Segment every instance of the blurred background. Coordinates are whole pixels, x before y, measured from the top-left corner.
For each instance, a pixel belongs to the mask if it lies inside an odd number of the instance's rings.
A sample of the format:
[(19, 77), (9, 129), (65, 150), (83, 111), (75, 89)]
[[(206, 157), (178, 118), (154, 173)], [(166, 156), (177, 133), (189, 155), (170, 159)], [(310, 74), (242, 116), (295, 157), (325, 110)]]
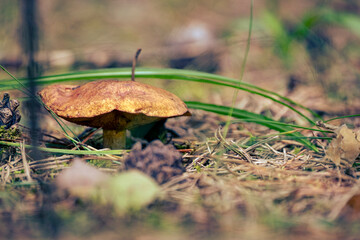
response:
[[(270, 162), (274, 167), (292, 171), (287, 175), (276, 174), (272, 167), (268, 174), (264, 168), (240, 168), (238, 179), (218, 174), (219, 178), (199, 178), (197, 164), (194, 168), (194, 177), (185, 176), (191, 185), (183, 187), (183, 180), (174, 183), (173, 197), (155, 202), (150, 210), (146, 209), (116, 218), (109, 209), (66, 196), (54, 194), (45, 181), (52, 180), (57, 173), (45, 161), (53, 161), (65, 168), (67, 158), (55, 158), (43, 159), (32, 152), (47, 171), (37, 170), (40, 186), (15, 185), (8, 197), (3, 191), (0, 197), (1, 214), (0, 235), (12, 240), (12, 234), (18, 232), (22, 239), (31, 239), (30, 233), (45, 232), (54, 235), (51, 239), (64, 235), (64, 239), (79, 239), (85, 231), (87, 239), (119, 239), (120, 234), (130, 239), (186, 239), (188, 235), (206, 236), (202, 239), (217, 239), (212, 233), (218, 231), (220, 240), (227, 235), (236, 234), (244, 239), (268, 239), (277, 232), (281, 233), (284, 239), (289, 239), (288, 232), (299, 238), (340, 239), (358, 232), (358, 222), (350, 224), (336, 220), (331, 222), (325, 217), (333, 206), (342, 206), (336, 201), (348, 195), (346, 191), (354, 186), (355, 179), (344, 178), (344, 188), (337, 189), (340, 185), (337, 174), (330, 172), (309, 178), (305, 175), (295, 175), (295, 169), (313, 171), (297, 164), (298, 156), (304, 152), (296, 146), (290, 153), (294, 153), (294, 166), (277, 165)], [(137, 49), (142, 48), (137, 67), (191, 69), (239, 79), (247, 45), (251, 15), (251, 0), (199, 0), (195, 1), (173, 0), (36, 0), (36, 22), (39, 29), (32, 32), (40, 44), (34, 44), (35, 59), (39, 64), (39, 74), (48, 75), (91, 69), (129, 67)], [(328, 118), (360, 113), (360, 0), (254, 0), (250, 48), (242, 81), (282, 94)], [(19, 79), (28, 76), (29, 55), (25, 46), (24, 27), (26, 20), (23, 5), (27, 0), (0, 0), (0, 64)], [(186, 101), (197, 101), (228, 106), (232, 104), (234, 90), (196, 82), (152, 79), (137, 79), (173, 92)], [(193, 116), (187, 120), (169, 120), (171, 127), (178, 126), (178, 132), (180, 136), (194, 135), (205, 143), (194, 143), (194, 154), (209, 149), (207, 137), (212, 136), (221, 123), (228, 119), (192, 110)], [(287, 108), (272, 101), (243, 92), (239, 92), (235, 107), (270, 116), (274, 119), (305, 124), (304, 120)], [(41, 135), (59, 141), (64, 137), (63, 132), (51, 133), (58, 125), (45, 110), (32, 110), (19, 90), (10, 91), (10, 97), (19, 99), (23, 108), (21, 124), (30, 118), (33, 112), (42, 114)], [(251, 138), (246, 144), (252, 144), (253, 131), (233, 125), (235, 139)], [(270, 136), (268, 130), (259, 129), (256, 136)], [(36, 140), (36, 122), (34, 118), (31, 137)], [(11, 78), (4, 71), (0, 71), (0, 81)], [(360, 118), (353, 118), (352, 127), (360, 127)], [(265, 159), (275, 156), (267, 150), (262, 153)], [(107, 234), (108, 229), (114, 229), (115, 233), (112, 238)], [(82, 127), (75, 130), (76, 136), (84, 131)], [(27, 189), (30, 194), (21, 192), (21, 186)], [(66, 230), (76, 235), (67, 237)], [(193, 161), (203, 160), (202, 154)], [(17, 174), (23, 168), (14, 168)], [(150, 235), (162, 231), (162, 235)], [(18, 181), (16, 174), (13, 181)], [(309, 238), (308, 230), (313, 235)]]
[[(205, 0), (191, 1), (169, 0), (125, 0), (121, 1), (109, 0), (79, 0), (75, 1), (53, 0), (38, 0), (39, 51), (36, 58), (41, 64), (41, 74), (46, 75), (79, 70), (130, 66), (134, 54), (137, 48), (143, 49), (137, 66), (190, 69), (218, 74), (229, 77), (239, 78), (249, 30), (250, 8), (250, 0)], [(319, 112), (329, 111), (338, 114), (351, 114), (358, 110), (360, 79), (360, 2), (356, 0), (307, 0), (299, 1), (277, 0), (255, 0), (253, 11), (254, 16), (250, 50), (243, 80), (288, 96)], [(20, 28), (21, 18), (21, 1), (1, 0), (0, 15), (0, 63), (18, 78), (25, 76), (26, 59), (21, 46)], [(186, 100), (198, 100), (222, 104), (230, 104), (232, 97), (231, 90), (196, 84), (190, 88), (188, 82), (158, 82), (153, 83), (161, 85)], [(9, 79), (7, 75), (2, 71), (0, 79)], [(249, 103), (238, 103), (240, 108)]]

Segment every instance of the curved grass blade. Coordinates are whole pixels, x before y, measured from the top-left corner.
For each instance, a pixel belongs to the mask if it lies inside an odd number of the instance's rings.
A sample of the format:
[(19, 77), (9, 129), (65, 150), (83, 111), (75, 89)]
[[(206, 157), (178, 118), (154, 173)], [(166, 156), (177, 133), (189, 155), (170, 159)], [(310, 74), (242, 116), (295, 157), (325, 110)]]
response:
[[(46, 152), (64, 154), (83, 155), (108, 155), (106, 154), (115, 155), (122, 155), (125, 153), (129, 151), (130, 150), (101, 150), (97, 151), (89, 150), (78, 150), (62, 149), (56, 148), (42, 147), (38, 147), (38, 150)], [(16, 147), (20, 147), (20, 143), (11, 142), (5, 141), (0, 141), (0, 145), (3, 145)], [(29, 149), (33, 148), (31, 145), (24, 145), (25, 149)]]
[(327, 123), (334, 120), (346, 118), (359, 117), (360, 117), (360, 114), (354, 114), (356, 115), (351, 115), (341, 116), (329, 119), (323, 122)]
[[(272, 100), (287, 107), (296, 112), (310, 123), (315, 125), (315, 122), (291, 106), (293, 106), (301, 108), (307, 111), (317, 118), (321, 120), (319, 116), (311, 110), (292, 100), (274, 92), (264, 89), (248, 83), (240, 82), (235, 79), (225, 77), (214, 74), (188, 70), (172, 69), (160, 69), (138, 68), (136, 71), (136, 78), (150, 78), (167, 79), (182, 80), (200, 82), (225, 86), (249, 92)], [(131, 78), (131, 68), (118, 68), (116, 69), (103, 69), (84, 71), (54, 75), (41, 77), (37, 80), (37, 84), (43, 84), (56, 83), (65, 81), (88, 80), (111, 78)], [(0, 82), (0, 90), (5, 90), (15, 88), (16, 84), (13, 80), (4, 80)]]
[[(294, 132), (294, 129), (292, 127), (281, 124), (277, 121), (259, 114), (254, 113), (239, 109), (234, 108), (233, 113), (233, 117), (239, 118), (245, 121), (256, 123), (267, 127), (274, 130), (278, 131), (282, 133), (287, 133), (287, 135), (293, 138), (297, 141), (301, 143), (305, 146), (317, 152), (318, 152), (317, 147), (313, 144), (301, 134), (298, 132)], [(198, 102), (185, 102), (189, 108), (199, 109), (223, 115), (227, 115), (231, 109), (230, 107), (223, 106), (211, 104), (202, 103)]]
[(261, 122), (265, 122), (263, 123), (270, 122), (274, 122), (274, 121), (279, 125), (284, 126), (301, 129), (313, 131), (327, 133), (333, 133), (333, 131), (318, 129), (313, 128), (309, 127), (305, 127), (293, 124), (290, 124), (273, 120), (269, 121), (270, 120), (253, 119), (249, 118), (250, 119), (234, 120), (230, 121), (233, 123), (234, 123), (246, 121), (247, 122), (255, 122), (253, 121)]
[[(1, 65), (0, 64), (0, 68), (12, 78), (18, 84), (15, 88), (19, 90), (29, 97), (32, 98), (33, 98), (37, 101), (44, 107), (49, 110), (49, 112), (61, 128), (63, 131), (65, 136), (70, 140), (71, 140), (76, 147), (80, 141), (79, 140), (74, 133), (50, 108), (49, 109), (39, 96), (35, 96), (29, 91), (24, 83), (19, 80), (8, 71)], [(69, 135), (65, 129), (66, 128), (73, 134), (74, 138)]]
[[(245, 71), (245, 67), (247, 62), (248, 55), (250, 48), (251, 39), (253, 20), (253, 0), (251, 0), (250, 12), (249, 27), (248, 33), (247, 42), (243, 59), (242, 64), (240, 70), (240, 75), (238, 84), (243, 81), (243, 76)], [(228, 129), (230, 124), (230, 120), (232, 116), (233, 112), (233, 110), (235, 107), (236, 101), (238, 97), (238, 95), (239, 89), (236, 89), (233, 94), (231, 108), (228, 115), (228, 119), (224, 127), (224, 131), (223, 131), (225, 139), (228, 132)]]

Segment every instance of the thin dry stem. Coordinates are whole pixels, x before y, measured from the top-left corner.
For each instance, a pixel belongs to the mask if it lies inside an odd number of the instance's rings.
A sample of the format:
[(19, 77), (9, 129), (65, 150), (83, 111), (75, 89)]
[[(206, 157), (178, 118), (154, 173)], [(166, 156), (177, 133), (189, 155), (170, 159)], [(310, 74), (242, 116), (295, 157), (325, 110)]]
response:
[(132, 66), (132, 73), (131, 80), (134, 81), (135, 81), (135, 69), (138, 57), (141, 52), (142, 49), (139, 48), (136, 52), (133, 59)]
[(30, 182), (34, 181), (33, 180), (30, 174), (30, 169), (29, 165), (27, 161), (25, 149), (24, 144), (25, 146), (25, 141), (23, 140), (20, 144), (20, 148), (22, 156), (23, 165), (25, 174), (26, 174), (27, 180)]

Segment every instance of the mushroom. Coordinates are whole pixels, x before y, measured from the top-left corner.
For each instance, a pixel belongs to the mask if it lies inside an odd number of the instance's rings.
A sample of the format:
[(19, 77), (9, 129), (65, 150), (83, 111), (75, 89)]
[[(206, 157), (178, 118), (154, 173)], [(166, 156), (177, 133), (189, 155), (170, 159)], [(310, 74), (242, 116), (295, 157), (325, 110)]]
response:
[(172, 117), (191, 115), (185, 103), (179, 98), (173, 94), (165, 90), (146, 84), (134, 81), (100, 80), (90, 82), (80, 86), (56, 84), (48, 86), (39, 92), (40, 97), (47, 107), (60, 117), (71, 122), (82, 125), (98, 128), (103, 128), (103, 133), (104, 147), (108, 147), (112, 149), (122, 149), (126, 147), (126, 129), (130, 129), (142, 125), (166, 119)]

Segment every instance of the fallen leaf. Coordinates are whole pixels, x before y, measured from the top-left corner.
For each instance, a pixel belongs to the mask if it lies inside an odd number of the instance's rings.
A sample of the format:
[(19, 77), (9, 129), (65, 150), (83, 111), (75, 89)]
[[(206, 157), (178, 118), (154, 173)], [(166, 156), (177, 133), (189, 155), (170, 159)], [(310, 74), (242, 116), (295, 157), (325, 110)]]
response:
[(345, 125), (340, 126), (335, 132), (337, 134), (336, 138), (332, 140), (326, 152), (326, 157), (332, 161), (338, 166), (342, 165), (346, 168), (351, 168), (355, 160), (360, 153), (360, 140), (359, 131), (354, 131), (350, 129)]

